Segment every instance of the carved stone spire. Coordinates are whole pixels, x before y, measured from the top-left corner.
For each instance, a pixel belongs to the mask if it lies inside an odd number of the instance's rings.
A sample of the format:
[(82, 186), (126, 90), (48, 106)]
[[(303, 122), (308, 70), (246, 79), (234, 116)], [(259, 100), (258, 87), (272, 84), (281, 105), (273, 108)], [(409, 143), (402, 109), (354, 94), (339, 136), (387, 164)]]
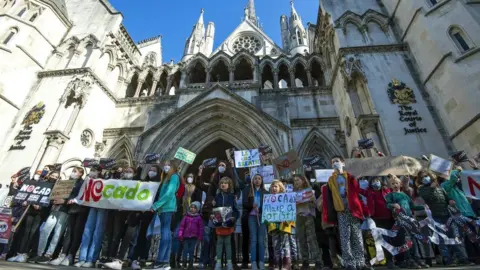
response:
[(248, 7), (247, 6), (248, 12), (248, 20), (252, 22), (257, 26), (258, 26), (258, 23), (256, 13), (255, 5), (254, 0), (249, 0)]

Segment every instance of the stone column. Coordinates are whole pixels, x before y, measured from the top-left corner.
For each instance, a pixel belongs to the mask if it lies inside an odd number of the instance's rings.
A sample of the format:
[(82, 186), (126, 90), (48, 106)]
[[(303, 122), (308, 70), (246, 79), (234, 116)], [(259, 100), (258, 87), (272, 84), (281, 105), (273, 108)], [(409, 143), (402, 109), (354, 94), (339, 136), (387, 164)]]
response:
[(205, 81), (207, 88), (210, 84), (211, 78), (211, 70), (213, 69), (209, 68), (207, 68), (205, 69), (206, 73), (206, 81)]
[(57, 163), (58, 156), (59, 156), (62, 148), (66, 141), (70, 138), (61, 132), (62, 131), (55, 130), (51, 131), (44, 132), (47, 140), (47, 144), (40, 160), (38, 168), (42, 168), (47, 165), (51, 165)]
[(229, 83), (232, 84), (233, 84), (234, 80), (235, 80), (234, 76), (234, 72), (235, 68), (234, 66), (231, 66), (227, 69), (229, 69)]
[(144, 80), (138, 80), (138, 83), (136, 91), (134, 97), (139, 97), (141, 89), (142, 85), (143, 87)]
[(294, 88), (296, 87), (295, 76), (295, 70), (293, 68), (289, 68), (289, 72), (290, 78), (291, 83), (290, 88)]
[(156, 88), (158, 83), (158, 80), (153, 80), (152, 88), (150, 90), (149, 96), (153, 96), (155, 93)]
[(273, 72), (274, 78), (273, 87), (274, 89), (278, 89), (279, 87), (279, 77), (278, 75), (279, 71), (278, 69), (274, 69)]
[[(172, 75), (168, 77), (167, 80), (167, 85), (165, 91), (166, 92), (161, 94), (164, 95), (162, 94), (168, 95), (170, 90), (172, 86), (173, 78), (174, 75)], [(178, 90), (177, 88), (176, 90)]]
[[(188, 77), (189, 79), (189, 72), (186, 71), (181, 73), (180, 88), (186, 88)], [(168, 79), (167, 80), (168, 82)]]
[(309, 87), (314, 86), (313, 84), (313, 80), (311, 72), (311, 69), (309, 68), (307, 68), (306, 71), (307, 76), (308, 84)]

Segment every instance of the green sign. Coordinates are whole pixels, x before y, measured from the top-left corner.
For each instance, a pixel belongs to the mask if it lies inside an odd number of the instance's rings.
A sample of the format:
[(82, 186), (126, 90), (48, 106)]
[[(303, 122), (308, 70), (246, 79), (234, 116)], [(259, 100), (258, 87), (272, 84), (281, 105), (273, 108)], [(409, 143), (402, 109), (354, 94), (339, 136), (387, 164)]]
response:
[(192, 164), (196, 156), (196, 154), (188, 150), (181, 147), (180, 146), (175, 155), (175, 158), (185, 162), (189, 164)]

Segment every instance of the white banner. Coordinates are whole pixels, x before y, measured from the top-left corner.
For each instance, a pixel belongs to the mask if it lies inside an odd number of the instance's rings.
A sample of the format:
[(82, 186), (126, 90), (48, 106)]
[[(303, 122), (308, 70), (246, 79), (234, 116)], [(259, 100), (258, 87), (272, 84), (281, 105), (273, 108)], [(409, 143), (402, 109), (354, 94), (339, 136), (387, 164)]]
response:
[(129, 180), (117, 180), (111, 179), (107, 180), (99, 179), (87, 179), (84, 183), (76, 200), (76, 203), (80, 205), (97, 208), (139, 211), (146, 211), (150, 209), (160, 184), (156, 182), (145, 182)]
[(480, 199), (480, 171), (478, 170), (464, 170), (461, 172), (461, 176), (462, 188), (466, 196), (475, 199)]

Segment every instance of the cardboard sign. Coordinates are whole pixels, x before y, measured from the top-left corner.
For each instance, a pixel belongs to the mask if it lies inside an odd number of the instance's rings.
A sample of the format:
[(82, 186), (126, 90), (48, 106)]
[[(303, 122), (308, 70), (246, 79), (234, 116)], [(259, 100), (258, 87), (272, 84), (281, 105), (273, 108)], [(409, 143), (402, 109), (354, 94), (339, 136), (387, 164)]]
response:
[(58, 181), (56, 182), (50, 195), (50, 200), (65, 199), (69, 197), (75, 184), (76, 180), (64, 180), (62, 181)]
[(274, 179), (274, 169), (272, 165), (267, 165), (269, 166), (263, 166), (255, 167), (251, 168), (251, 176), (253, 181), (253, 177), (257, 174), (261, 175), (263, 179), (263, 183), (266, 184), (271, 184)]
[(18, 191), (13, 200), (18, 203), (22, 203), (25, 201), (31, 205), (39, 205), (44, 207), (48, 207), (50, 203), (50, 199), (49, 198), (54, 185), (54, 183), (46, 182), (40, 182), (29, 180), (30, 181), (25, 181)]
[(11, 235), (12, 225), (12, 210), (9, 208), (0, 208), (0, 244), (7, 244), (9, 240)]
[(387, 176), (388, 174), (399, 175), (416, 175), (422, 168), (421, 162), (413, 158), (405, 156), (400, 156), (394, 157), (389, 156), (385, 157), (356, 158), (345, 160), (345, 167), (346, 171), (353, 175), (357, 177), (366, 176)]
[(465, 196), (469, 197), (473, 199), (480, 200), (480, 171), (478, 170), (463, 170), (460, 175), (461, 179), (462, 188), (465, 194)]
[(296, 202), (299, 203), (303, 203), (310, 202), (314, 201), (315, 198), (314, 193), (312, 188), (309, 188), (299, 191), (296, 192)]
[(450, 175), (450, 171), (451, 171), (453, 166), (453, 162), (434, 155), (432, 154), (430, 157), (429, 168), (431, 171), (444, 178), (449, 179)]
[(156, 182), (145, 182), (129, 180), (121, 180), (111, 179), (107, 180), (99, 179), (89, 179), (84, 182), (77, 198), (75, 199), (77, 204), (95, 208), (139, 211), (146, 211), (150, 210), (155, 196), (159, 187), (160, 183)]
[(17, 172), (17, 176), (20, 177), (25, 175), (29, 175), (30, 173), (30, 171), (31, 167), (25, 167), (23, 168)]
[(204, 167), (205, 168), (214, 168), (216, 167), (217, 159), (218, 158), (209, 158), (211, 159), (207, 159), (202, 162), (202, 164)]
[(334, 171), (333, 169), (323, 169), (321, 170), (315, 170), (315, 173), (316, 181), (320, 183), (327, 183), (329, 179), (330, 175), (331, 177)]
[(364, 139), (358, 140), (358, 145), (360, 149), (370, 149), (374, 147), (374, 144), (373, 139), (367, 138), (369, 139)]
[(107, 170), (111, 169), (112, 168), (116, 165), (116, 160), (111, 158), (101, 158), (99, 162), (100, 168)]
[(324, 165), (324, 160), (318, 155), (313, 155), (315, 156), (304, 158), (303, 160), (303, 164), (310, 167), (315, 168), (319, 168)]
[(83, 166), (86, 168), (91, 168), (97, 166), (99, 166), (99, 161), (93, 158), (85, 158), (83, 162)]
[(180, 146), (175, 155), (176, 160), (177, 159), (183, 161), (191, 165), (193, 162), (196, 156), (196, 154), (188, 150), (181, 147)]
[(302, 167), (302, 163), (296, 152), (297, 151), (291, 150), (288, 152), (283, 154), (274, 160), (273, 162), (277, 169), (279, 173), (283, 175)]
[(273, 151), (271, 147), (267, 145), (261, 145), (260, 147), (259, 145), (260, 159), (262, 164), (265, 165), (272, 165), (273, 157)]
[(236, 151), (234, 152), (235, 158), (235, 166), (236, 168), (240, 168), (253, 167), (260, 166), (260, 161), (259, 150), (257, 149), (252, 149), (250, 150), (246, 150)]
[(266, 221), (271, 222), (296, 221), (296, 193), (282, 193), (280, 194), (265, 194), (263, 202), (262, 223)]
[(466, 162), (468, 161), (468, 157), (465, 151), (462, 150), (457, 152), (450, 156), (454, 159), (455, 162), (459, 163)]
[(225, 222), (232, 217), (233, 217), (233, 211), (231, 207), (217, 207), (212, 210), (212, 213), (214, 217), (213, 220), (218, 223), (222, 223)]
[(146, 164), (154, 164), (158, 163), (158, 162), (160, 158), (160, 154), (147, 154), (144, 159), (145, 159)]

